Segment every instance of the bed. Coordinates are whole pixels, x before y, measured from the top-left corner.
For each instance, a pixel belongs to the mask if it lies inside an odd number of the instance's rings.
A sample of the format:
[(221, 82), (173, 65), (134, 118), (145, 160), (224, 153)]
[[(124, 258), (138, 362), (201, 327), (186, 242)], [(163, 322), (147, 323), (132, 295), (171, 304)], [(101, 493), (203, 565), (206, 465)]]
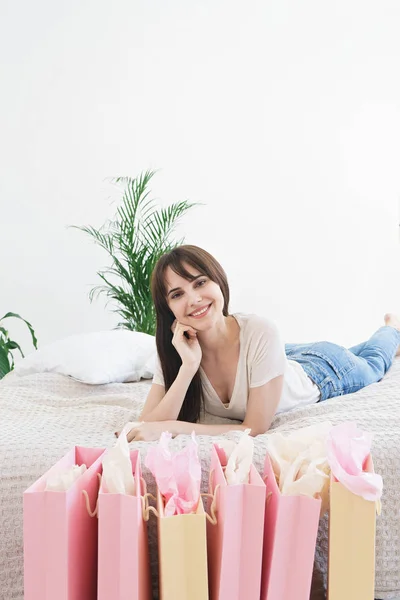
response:
[[(23, 586), (22, 492), (74, 445), (107, 447), (115, 442), (114, 431), (128, 421), (136, 418), (143, 404), (149, 389), (149, 380), (130, 383), (117, 383), (95, 386), (80, 383), (63, 375), (52, 373), (33, 374), (21, 377), (12, 372), (0, 381), (0, 600), (23, 600)], [(354, 420), (363, 428), (374, 434), (373, 453), (375, 468), (384, 478), (384, 494), (382, 502), (382, 513), (377, 522), (376, 565), (376, 597), (382, 600), (400, 598), (400, 358), (397, 358), (383, 380), (358, 392), (277, 416), (272, 425), (272, 430), (287, 431), (328, 420), (335, 424), (347, 419)], [(320, 521), (314, 572), (312, 598), (323, 599), (326, 576), (327, 544), (327, 516)], [(206, 491), (211, 443), (219, 437), (198, 436), (203, 471), (202, 488)], [(255, 466), (262, 471), (268, 433), (255, 438)], [(157, 578), (156, 526), (153, 519), (149, 529), (153, 581)], [(173, 448), (178, 449), (185, 445), (187, 436), (179, 436), (173, 440)], [(150, 491), (154, 493), (154, 483), (145, 468), (144, 475)], [(143, 458), (150, 444), (137, 443)], [(239, 433), (231, 432), (222, 436), (237, 440)], [(221, 423), (225, 420), (206, 415), (208, 421)]]

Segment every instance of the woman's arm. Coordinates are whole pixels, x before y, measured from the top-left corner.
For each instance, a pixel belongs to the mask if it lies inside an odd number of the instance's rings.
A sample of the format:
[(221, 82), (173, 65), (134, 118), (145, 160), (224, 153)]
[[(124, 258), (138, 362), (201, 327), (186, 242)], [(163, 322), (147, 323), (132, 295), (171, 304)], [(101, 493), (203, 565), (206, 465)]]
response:
[(198, 435), (217, 435), (236, 430), (243, 431), (248, 427), (241, 424), (203, 424), (172, 420), (166, 421), (146, 421), (140, 424), (129, 432), (127, 436), (128, 442), (135, 441), (154, 441), (158, 440), (164, 431), (170, 432), (174, 437), (180, 434), (185, 434), (190, 435), (193, 431)]
[(175, 435), (182, 433), (190, 434), (193, 430), (196, 434), (203, 435), (218, 435), (229, 431), (251, 429), (250, 433), (253, 437), (267, 432), (271, 424), (280, 400), (282, 392), (284, 375), (280, 375), (261, 386), (250, 389), (245, 418), (242, 424), (196, 424), (178, 421), (169, 422), (170, 432)]
[(205, 424), (191, 423), (179, 421), (168, 421), (169, 431), (174, 435), (185, 434), (189, 434), (193, 431), (199, 435), (218, 435), (229, 431), (250, 429), (253, 437), (267, 432), (275, 414), (281, 397), (283, 385), (284, 376), (281, 375), (274, 378), (262, 386), (251, 388), (249, 393), (246, 411), (245, 418), (242, 424)]
[(275, 415), (282, 393), (284, 378), (284, 374), (274, 378), (265, 384), (261, 386), (250, 388), (246, 411), (245, 419), (243, 423), (247, 428), (251, 428), (251, 435), (254, 436), (264, 433), (268, 430)]
[(251, 429), (251, 435), (256, 436), (266, 432), (269, 428), (278, 406), (282, 391), (283, 383), (283, 374), (271, 380), (267, 383), (261, 386), (250, 389), (245, 419), (242, 424), (233, 423), (231, 424), (205, 424), (193, 423), (175, 420), (166, 420), (156, 421), (150, 420), (146, 417), (139, 417), (145, 421), (137, 427), (131, 430), (128, 435), (128, 441), (151, 441), (158, 440), (162, 432), (169, 431), (174, 436), (181, 434), (190, 434), (194, 431), (197, 435), (219, 435), (230, 431)]
[(186, 393), (195, 373), (194, 369), (181, 365), (177, 377), (166, 394), (164, 386), (156, 384), (152, 385), (141, 414), (138, 420), (153, 421), (159, 421), (176, 420), (179, 415)]
[(243, 431), (249, 427), (242, 424), (235, 423), (229, 424), (206, 424), (194, 423), (179, 421), (168, 421), (169, 429), (166, 429), (175, 436), (181, 434), (187, 434), (189, 435), (194, 431), (196, 435), (217, 435), (229, 432), (230, 431)]

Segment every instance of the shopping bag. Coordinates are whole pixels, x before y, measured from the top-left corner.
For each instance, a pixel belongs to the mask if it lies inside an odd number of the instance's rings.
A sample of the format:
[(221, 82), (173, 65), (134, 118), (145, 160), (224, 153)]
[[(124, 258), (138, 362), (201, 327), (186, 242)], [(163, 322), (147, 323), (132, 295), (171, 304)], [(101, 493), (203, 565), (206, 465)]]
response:
[(146, 488), (145, 483), (141, 476), (141, 464), (139, 450), (129, 452), (135, 481), (135, 496), (108, 492), (104, 479), (101, 484), (98, 501), (98, 517), (99, 521), (98, 544), (98, 600), (151, 600), (151, 587), (147, 530), (147, 525), (144, 519), (144, 511), (146, 507)]
[(260, 594), (263, 542), (263, 530), (266, 494), (266, 487), (261, 477), (252, 464), (248, 484), (228, 485), (225, 477), (226, 455), (214, 445), (211, 452), (210, 479), (210, 509), (212, 520), (207, 521), (207, 542), (210, 600), (260, 600)]
[[(328, 590), (329, 600), (373, 600), (375, 583), (375, 536), (377, 503), (363, 498), (351, 492), (346, 488), (332, 475), (330, 490), (329, 534), (328, 542), (329, 546), (328, 565)], [(369, 454), (363, 468), (365, 472), (374, 473), (373, 461)]]
[[(104, 449), (98, 448), (86, 448), (77, 446), (70, 451), (45, 474), (24, 492), (23, 497), (24, 567), (24, 600), (96, 600), (97, 592), (97, 520), (90, 517), (87, 511), (85, 495), (81, 492), (86, 491), (89, 501), (95, 505), (98, 493), (99, 483), (98, 475), (101, 471), (101, 459)], [(45, 491), (46, 483), (49, 477), (76, 464), (80, 465), (85, 464), (88, 469), (65, 491)]]
[(266, 502), (264, 532), (264, 541), (261, 592), (261, 600), (309, 600), (315, 552), (321, 505), (321, 499), (304, 496), (288, 496), (282, 495), (278, 487), (270, 459), (267, 453), (264, 468), (264, 478), (266, 485)]
[(188, 514), (179, 514), (166, 517), (164, 513), (164, 499), (157, 488), (157, 509), (151, 506), (147, 506), (147, 518), (150, 510), (158, 517), (158, 548), (159, 570), (159, 588), (160, 600), (208, 600), (207, 550), (206, 535), (206, 515), (201, 497), (199, 500), (196, 512)]

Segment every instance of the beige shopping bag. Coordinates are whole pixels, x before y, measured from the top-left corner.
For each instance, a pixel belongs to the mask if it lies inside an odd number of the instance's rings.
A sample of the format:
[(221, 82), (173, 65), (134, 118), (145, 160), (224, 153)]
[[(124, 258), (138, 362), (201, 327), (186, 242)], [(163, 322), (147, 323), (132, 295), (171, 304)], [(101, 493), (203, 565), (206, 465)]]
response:
[(197, 507), (196, 513), (170, 516), (166, 517), (164, 513), (164, 503), (161, 493), (157, 490), (157, 510), (149, 506), (146, 511), (152, 511), (158, 518), (159, 587), (160, 600), (208, 600), (207, 550), (206, 535), (206, 516), (201, 497)]
[[(330, 492), (328, 581), (328, 600), (374, 600), (375, 570), (375, 537), (377, 502), (369, 501), (351, 492), (332, 476)], [(374, 472), (371, 456), (369, 456), (364, 467), (365, 472)]]

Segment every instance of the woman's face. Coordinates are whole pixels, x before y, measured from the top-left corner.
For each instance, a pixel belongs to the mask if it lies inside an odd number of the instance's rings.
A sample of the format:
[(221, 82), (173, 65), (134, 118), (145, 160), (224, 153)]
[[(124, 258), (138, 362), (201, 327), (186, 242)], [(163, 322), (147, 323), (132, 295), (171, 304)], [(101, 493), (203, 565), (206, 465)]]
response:
[(165, 273), (167, 293), (167, 302), (169, 307), (178, 321), (200, 331), (209, 329), (217, 322), (221, 320), (223, 313), (224, 300), (222, 292), (218, 284), (212, 281), (206, 275), (201, 275), (199, 271), (193, 268), (186, 263), (182, 264), (188, 272), (196, 278), (191, 282), (176, 273), (168, 266)]

